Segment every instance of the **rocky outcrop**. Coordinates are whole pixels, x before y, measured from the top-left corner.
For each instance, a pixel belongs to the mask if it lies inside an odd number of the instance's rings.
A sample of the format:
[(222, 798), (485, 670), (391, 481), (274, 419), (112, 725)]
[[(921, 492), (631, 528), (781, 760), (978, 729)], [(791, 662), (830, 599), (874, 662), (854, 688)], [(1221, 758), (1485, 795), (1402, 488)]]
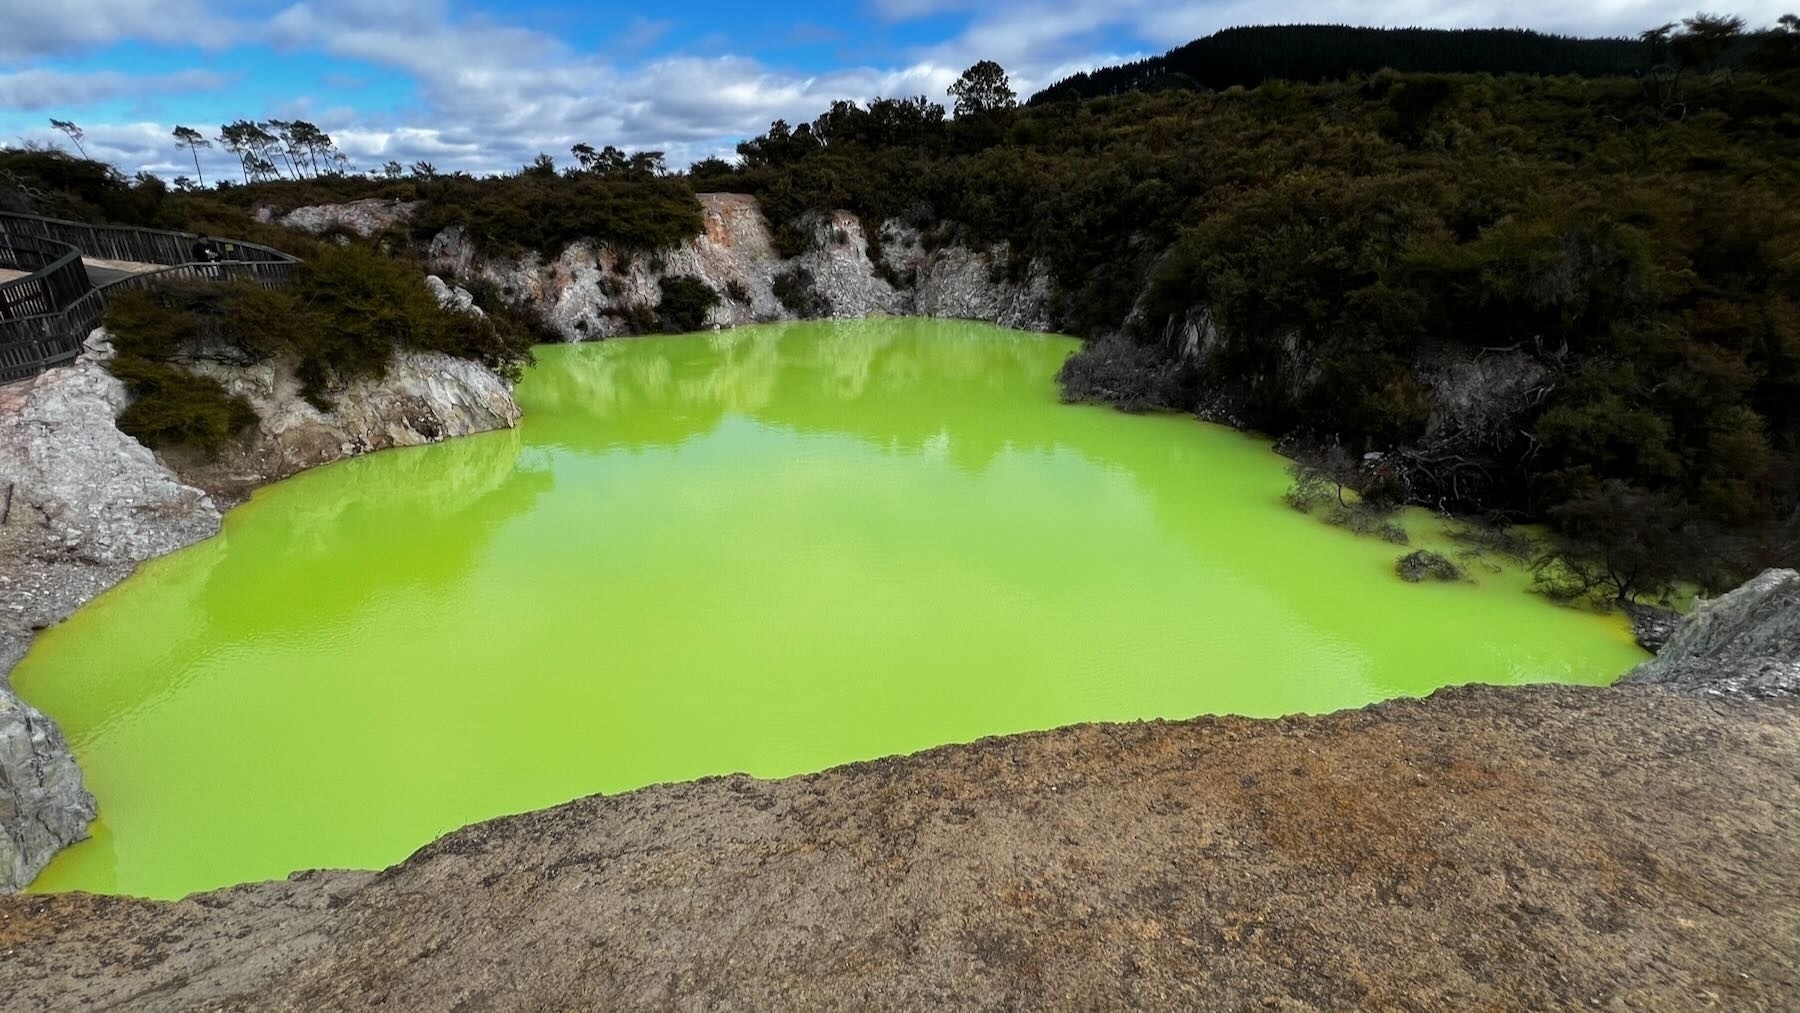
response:
[(417, 203), (390, 199), (370, 198), (342, 204), (303, 206), (281, 214), (269, 207), (256, 208), (255, 217), (260, 222), (277, 224), (314, 235), (334, 230), (343, 230), (365, 237), (390, 229), (405, 228), (410, 222)]
[(1800, 994), (1800, 834), (1800, 704), (1697, 699), (1645, 689), (1463, 688), (1329, 716), (1091, 725), (982, 741), (772, 782), (737, 775), (595, 798), (459, 829), (387, 872), (315, 872), (166, 903), (75, 895), (0, 898), (0, 989), (9, 1009), (278, 1010), (898, 1010), (1793, 1009)]
[(0, 891), (23, 887), (59, 849), (84, 837), (95, 808), (59, 730), (47, 717), (15, 698), (4, 676), (24, 653), (34, 630), (58, 621), (123, 576), (137, 563), (214, 534), (221, 515), (205, 492), (179, 481), (149, 450), (117, 430), (112, 420), (128, 401), (124, 387), (102, 365), (110, 350), (96, 342), (73, 366), (47, 371), (36, 378), (0, 388), (0, 500), (8, 502), (0, 529)]
[(179, 480), (152, 452), (114, 427), (113, 419), (129, 400), (124, 387), (103, 365), (111, 350), (97, 340), (73, 366), (46, 371), (36, 378), (0, 388), (0, 517), (0, 683), (24, 651), (33, 630), (59, 621), (104, 588), (124, 577), (137, 563), (213, 535), (220, 527), (220, 512), (205, 492)]
[(114, 427), (113, 420), (129, 401), (124, 385), (104, 367), (112, 352), (97, 332), (85, 354), (72, 367), (47, 371), (34, 379), (0, 389), (0, 479), (14, 486), (12, 523), (38, 526), (46, 548), (93, 564), (136, 563), (206, 537), (218, 531), (219, 513), (203, 493), (178, 481), (149, 450)]
[(96, 813), (95, 799), (83, 786), (81, 774), (58, 727), (43, 714), (17, 698), (10, 690), (0, 686), (0, 893), (24, 887), (63, 847), (87, 837), (87, 830)]
[(472, 293), (460, 287), (450, 285), (437, 275), (427, 275), (425, 281), (428, 289), (441, 307), (485, 318), (486, 314), (475, 302)]
[(218, 380), (227, 390), (248, 400), (260, 419), (254, 432), (211, 459), (169, 454), (169, 460), (185, 479), (233, 502), (250, 489), (332, 461), (377, 450), (419, 445), (518, 425), (521, 413), (505, 381), (479, 364), (437, 352), (402, 351), (395, 354), (382, 378), (360, 378), (332, 394), (332, 407), (323, 410), (303, 399), (295, 362), (275, 359), (246, 366), (203, 361), (191, 364), (192, 371)]
[(98, 331), (77, 363), (0, 389), (0, 658), (0, 892), (24, 886), (59, 848), (82, 838), (95, 809), (60, 733), (49, 719), (13, 697), (5, 676), (26, 650), (36, 630), (56, 623), (130, 573), (136, 564), (212, 536), (221, 526), (220, 497), (229, 502), (261, 484), (340, 458), (390, 447), (409, 446), (516, 425), (521, 414), (504, 380), (477, 364), (435, 352), (398, 352), (382, 378), (357, 380), (338, 392), (329, 411), (304, 401), (292, 363), (276, 361), (245, 365), (202, 360), (190, 366), (250, 400), (261, 419), (254, 433), (213, 460), (176, 452), (158, 456), (117, 429), (114, 420), (128, 403), (127, 390), (104, 366), (113, 353)]
[(1663, 686), (1683, 692), (1717, 696), (1771, 697), (1800, 695), (1800, 574), (1793, 570), (1770, 570), (1734, 591), (1716, 599), (1700, 603), (1680, 624), (1656, 657), (1627, 675), (1625, 682)]
[(982, 320), (1025, 329), (1049, 329), (1052, 288), (1048, 269), (1039, 263), (1016, 264), (1004, 244), (979, 251), (956, 246), (929, 251), (917, 232), (898, 222), (885, 223), (875, 248), (882, 262), (877, 265), (865, 227), (857, 216), (842, 210), (811, 221), (812, 244), (801, 256), (784, 260), (776, 250), (771, 229), (754, 197), (738, 194), (702, 194), (703, 231), (679, 246), (652, 254), (628, 253), (604, 242), (584, 241), (572, 244), (551, 260), (532, 254), (520, 259), (485, 258), (458, 227), (445, 230), (426, 249), (431, 269), (459, 279), (482, 279), (497, 287), (503, 296), (535, 308), (566, 341), (590, 340), (627, 334), (661, 299), (660, 280), (678, 275), (699, 278), (720, 294), (720, 304), (708, 315), (708, 325), (724, 327), (797, 318), (803, 315), (776, 296), (777, 282), (785, 276), (806, 277), (820, 299), (818, 317), (857, 318), (878, 315), (914, 315)]

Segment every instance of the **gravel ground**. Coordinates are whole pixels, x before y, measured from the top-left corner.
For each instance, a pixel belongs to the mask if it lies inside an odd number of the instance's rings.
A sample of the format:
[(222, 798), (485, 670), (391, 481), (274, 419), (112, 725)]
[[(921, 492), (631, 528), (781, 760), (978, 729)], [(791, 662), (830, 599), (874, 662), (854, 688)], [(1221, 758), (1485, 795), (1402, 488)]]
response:
[(458, 830), (384, 873), (321, 872), (164, 903), (77, 895), (0, 898), (0, 992), (7, 1009), (762, 1010), (1450, 1009), (1800, 1009), (1800, 701), (1704, 700), (1647, 688), (1464, 688), (1325, 717), (1087, 726), (979, 742), (768, 783), (738, 776), (590, 799)]

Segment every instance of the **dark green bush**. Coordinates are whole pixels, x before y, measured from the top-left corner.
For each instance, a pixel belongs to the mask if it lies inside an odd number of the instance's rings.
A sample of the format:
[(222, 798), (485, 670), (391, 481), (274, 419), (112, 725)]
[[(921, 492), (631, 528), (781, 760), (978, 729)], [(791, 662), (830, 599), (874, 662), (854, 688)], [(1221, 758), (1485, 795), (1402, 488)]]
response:
[(773, 280), (772, 290), (779, 303), (802, 318), (819, 318), (829, 316), (833, 309), (828, 297), (818, 291), (814, 277), (808, 269), (796, 266), (777, 274)]
[(473, 242), (487, 254), (506, 255), (533, 251), (555, 258), (569, 243), (584, 239), (609, 242), (627, 250), (654, 251), (673, 246), (698, 234), (702, 226), (699, 204), (685, 182), (674, 178), (614, 179), (582, 175), (575, 178), (524, 176), (480, 180), (452, 178), (421, 185), (422, 201), (411, 226), (415, 237), (424, 241), (450, 225), (462, 225)]
[(187, 439), (211, 453), (240, 426), (224, 428), (240, 416), (222, 406), (214, 383), (183, 372), (175, 362), (194, 354), (226, 355), (253, 361), (280, 356), (294, 359), (304, 398), (322, 410), (330, 409), (333, 391), (354, 378), (383, 375), (396, 348), (431, 350), (473, 359), (514, 377), (541, 333), (525, 323), (525, 314), (503, 309), (488, 319), (440, 307), (417, 268), (363, 246), (321, 246), (304, 262), (293, 285), (268, 290), (250, 283), (171, 282), (150, 289), (126, 291), (110, 299), (105, 324), (119, 354), (111, 367), (144, 403), (132, 415), (133, 435), (166, 443)]
[(1428, 550), (1418, 550), (1397, 559), (1395, 568), (1398, 575), (1407, 582), (1418, 583), (1428, 580), (1451, 582), (1464, 580), (1466, 576), (1461, 566), (1441, 554)]
[(1057, 376), (1064, 401), (1109, 404), (1131, 412), (1178, 407), (1188, 400), (1193, 373), (1179, 362), (1121, 337), (1114, 336), (1089, 342), (1065, 361)]
[(258, 419), (248, 401), (228, 393), (216, 380), (192, 374), (170, 364), (120, 356), (111, 365), (112, 371), (124, 382), (133, 399), (115, 422), (121, 431), (156, 449), (187, 444), (212, 455)]
[(720, 301), (719, 294), (707, 283), (694, 276), (677, 275), (663, 278), (659, 282), (661, 296), (655, 312), (664, 330), (674, 333), (699, 331), (705, 324), (708, 314)]
[(204, 326), (215, 318), (220, 305), (228, 296), (227, 289), (196, 283), (171, 282), (153, 290), (135, 289), (115, 294), (108, 299), (104, 324), (120, 356), (126, 358), (167, 359), (204, 337)]

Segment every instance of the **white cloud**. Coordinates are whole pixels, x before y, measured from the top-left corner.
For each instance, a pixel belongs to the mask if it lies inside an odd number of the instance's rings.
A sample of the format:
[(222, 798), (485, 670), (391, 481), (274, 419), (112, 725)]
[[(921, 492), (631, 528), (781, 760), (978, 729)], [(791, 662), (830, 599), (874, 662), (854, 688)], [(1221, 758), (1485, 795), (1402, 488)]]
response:
[(185, 93), (210, 91), (223, 87), (229, 80), (223, 75), (197, 70), (161, 75), (131, 75), (113, 71), (86, 73), (34, 69), (0, 74), (0, 107), (21, 111), (60, 110), (119, 97), (171, 91)]
[[(924, 94), (939, 102), (961, 69), (983, 58), (1005, 64), (1022, 96), (1073, 72), (1154, 53), (1231, 24), (1315, 22), (1448, 26), (1525, 25), (1568, 32), (1625, 34), (1690, 13), (1680, 0), (1605, 0), (1585, 6), (1481, 3), (1429, 6), (1417, 0), (1300, 0), (1174, 4), (1156, 0), (873, 0), (873, 13), (891, 23), (963, 11), (969, 18), (957, 36), (891, 55), (887, 66), (852, 66), (811, 74), (732, 54), (727, 39), (628, 67), (619, 62), (669, 29), (668, 23), (641, 16), (620, 26), (604, 52), (582, 52), (547, 31), (457, 13), (446, 0), (299, 0), (252, 29), (195, 0), (95, 0), (58, 7), (22, 0), (0, 0), (0, 23), (13, 30), (0, 39), (0, 66), (21, 54), (37, 57), (124, 37), (160, 42), (218, 44), (253, 39), (295, 54), (319, 53), (390, 70), (414, 82), (418, 102), (401, 110), (316, 109), (302, 95), (276, 109), (223, 109), (210, 120), (249, 116), (306, 116), (331, 133), (362, 168), (427, 158), (442, 169), (481, 172), (516, 168), (544, 150), (564, 160), (575, 141), (665, 150), (674, 164), (729, 151), (736, 140), (762, 131), (774, 118), (807, 121), (836, 99)], [(0, 108), (78, 115), (80, 105), (135, 92), (202, 90), (218, 81), (196, 73), (156, 79), (23, 68), (0, 76)], [(91, 141), (123, 165), (170, 173), (181, 168), (165, 125), (138, 123), (103, 127), (85, 123)], [(1754, 24), (1770, 23), (1791, 0), (1754, 0), (1743, 13)], [(216, 151), (207, 165), (208, 177), (234, 168)], [(52, 141), (56, 136), (32, 121), (23, 136)]]
[(244, 26), (211, 10), (205, 0), (88, 0), (44, 3), (37, 0), (0, 0), (0, 63), (59, 56), (127, 39), (164, 44), (198, 45), (211, 48), (227, 45), (244, 36)]
[(616, 39), (617, 45), (626, 50), (638, 50), (648, 46), (665, 36), (674, 26), (674, 22), (669, 20), (654, 20), (639, 15), (633, 17)]

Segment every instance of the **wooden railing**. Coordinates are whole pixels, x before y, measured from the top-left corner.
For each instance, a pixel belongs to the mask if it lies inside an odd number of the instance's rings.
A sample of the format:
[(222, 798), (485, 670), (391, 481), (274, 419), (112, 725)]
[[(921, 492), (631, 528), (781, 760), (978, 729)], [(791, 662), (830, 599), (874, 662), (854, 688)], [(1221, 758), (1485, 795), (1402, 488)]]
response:
[[(95, 225), (75, 221), (14, 214), (0, 214), (0, 233), (16, 236), (32, 236), (60, 243), (79, 250), (87, 258), (173, 266), (193, 261), (192, 247), (198, 236), (190, 233), (132, 227)], [(217, 240), (225, 260), (253, 262), (283, 261), (291, 262), (295, 259), (284, 252), (256, 244), (231, 240)]]
[[(215, 241), (223, 256), (221, 261), (195, 262), (190, 259), (196, 235), (130, 227), (95, 226), (79, 222), (0, 213), (0, 267), (32, 272), (24, 277), (0, 283), (0, 384), (30, 377), (43, 370), (76, 359), (87, 337), (103, 318), (107, 293), (179, 280), (208, 281), (246, 280), (269, 288), (290, 283), (298, 266), (297, 258), (278, 250), (252, 243)], [(93, 286), (82, 257), (162, 265), (160, 269), (129, 274), (100, 287)]]
[(80, 251), (61, 243), (26, 235), (16, 235), (0, 232), (0, 267), (31, 272), (24, 277), (0, 284), (0, 321), (55, 312), (92, 288)]

